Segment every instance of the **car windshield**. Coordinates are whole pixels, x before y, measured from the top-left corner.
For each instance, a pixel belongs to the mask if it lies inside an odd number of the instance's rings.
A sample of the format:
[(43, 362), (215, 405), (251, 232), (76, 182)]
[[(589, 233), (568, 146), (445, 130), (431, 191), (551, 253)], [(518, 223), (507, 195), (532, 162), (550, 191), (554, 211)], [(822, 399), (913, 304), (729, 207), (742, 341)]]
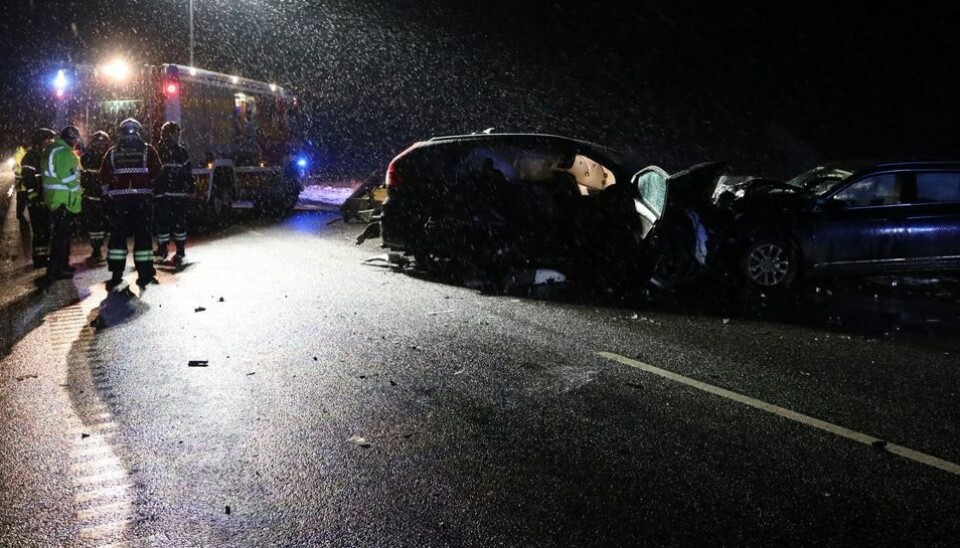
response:
[(832, 189), (838, 184), (853, 174), (857, 170), (852, 166), (845, 166), (831, 165), (829, 166), (820, 166), (807, 171), (787, 181), (787, 184), (818, 195), (824, 195)]

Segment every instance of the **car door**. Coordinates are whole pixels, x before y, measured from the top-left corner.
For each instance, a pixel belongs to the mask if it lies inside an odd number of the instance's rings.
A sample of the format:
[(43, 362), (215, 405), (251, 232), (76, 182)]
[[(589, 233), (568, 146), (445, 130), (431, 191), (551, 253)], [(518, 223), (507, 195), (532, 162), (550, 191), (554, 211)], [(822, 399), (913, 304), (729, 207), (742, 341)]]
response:
[(810, 233), (811, 250), (810, 265), (814, 271), (880, 271), (891, 268), (905, 259), (903, 241), (901, 235), (904, 210), (902, 196), (904, 185), (904, 175), (900, 173), (874, 173), (851, 181), (826, 196), (810, 213), (805, 223)]
[(915, 174), (915, 184), (905, 201), (909, 202), (904, 212), (903, 228), (902, 235), (907, 259), (904, 270), (913, 270), (950, 269), (960, 267), (960, 170), (956, 171), (920, 171)]

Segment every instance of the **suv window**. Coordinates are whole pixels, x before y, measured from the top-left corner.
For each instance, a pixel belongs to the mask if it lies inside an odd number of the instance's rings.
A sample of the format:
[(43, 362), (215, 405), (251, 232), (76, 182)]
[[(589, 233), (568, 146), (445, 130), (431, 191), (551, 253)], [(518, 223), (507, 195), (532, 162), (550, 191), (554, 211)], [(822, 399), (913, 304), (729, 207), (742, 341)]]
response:
[(850, 207), (863, 207), (896, 205), (901, 203), (901, 193), (902, 185), (895, 174), (879, 174), (862, 179), (845, 188), (833, 196), (832, 199), (844, 202)]
[[(639, 198), (645, 208), (649, 210), (652, 222), (658, 219), (662, 216), (666, 200), (667, 186), (667, 174), (654, 166), (646, 168), (635, 175), (634, 182), (638, 192)], [(641, 214), (645, 213), (637, 209)]]
[(917, 203), (954, 202), (960, 202), (960, 172), (946, 172), (944, 173), (917, 173), (916, 177), (917, 193)]

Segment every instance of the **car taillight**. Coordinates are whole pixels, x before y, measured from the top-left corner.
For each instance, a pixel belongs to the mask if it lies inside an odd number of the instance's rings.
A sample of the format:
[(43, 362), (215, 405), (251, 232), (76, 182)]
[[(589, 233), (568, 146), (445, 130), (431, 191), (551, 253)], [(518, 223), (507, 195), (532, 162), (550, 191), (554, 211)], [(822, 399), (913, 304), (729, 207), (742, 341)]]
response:
[(385, 178), (385, 186), (389, 189), (394, 188), (403, 182), (403, 178), (398, 171), (396, 165), (396, 158), (388, 165)]
[(397, 162), (409, 152), (420, 144), (420, 142), (415, 142), (394, 158), (388, 165), (385, 177), (385, 185), (388, 189), (397, 187), (404, 182), (404, 178), (397, 168)]

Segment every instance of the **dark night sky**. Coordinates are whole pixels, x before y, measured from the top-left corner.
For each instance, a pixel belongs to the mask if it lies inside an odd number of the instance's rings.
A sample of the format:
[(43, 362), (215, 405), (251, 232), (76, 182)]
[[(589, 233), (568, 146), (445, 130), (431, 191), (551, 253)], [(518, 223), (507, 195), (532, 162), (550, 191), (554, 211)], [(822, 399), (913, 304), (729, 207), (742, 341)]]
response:
[[(739, 170), (781, 175), (804, 168), (816, 158), (956, 152), (960, 88), (954, 81), (960, 65), (960, 8), (878, 8), (875, 3), (838, 8), (835, 2), (759, 2), (728, 7), (664, 1), (563, 2), (542, 0), (451, 1), (434, 4), (410, 0), (197, 0), (197, 66), (288, 84), (312, 107), (313, 133), (333, 163), (367, 168), (382, 166), (394, 152), (418, 138), (494, 127), (504, 131), (548, 131), (589, 139), (634, 151), (672, 170), (703, 159), (727, 159)], [(0, 127), (9, 135), (28, 123), (31, 94), (44, 92), (42, 80), (57, 63), (98, 60), (122, 52), (143, 62), (187, 62), (187, 0), (158, 0), (85, 2), (6, 0), (0, 28)]]

